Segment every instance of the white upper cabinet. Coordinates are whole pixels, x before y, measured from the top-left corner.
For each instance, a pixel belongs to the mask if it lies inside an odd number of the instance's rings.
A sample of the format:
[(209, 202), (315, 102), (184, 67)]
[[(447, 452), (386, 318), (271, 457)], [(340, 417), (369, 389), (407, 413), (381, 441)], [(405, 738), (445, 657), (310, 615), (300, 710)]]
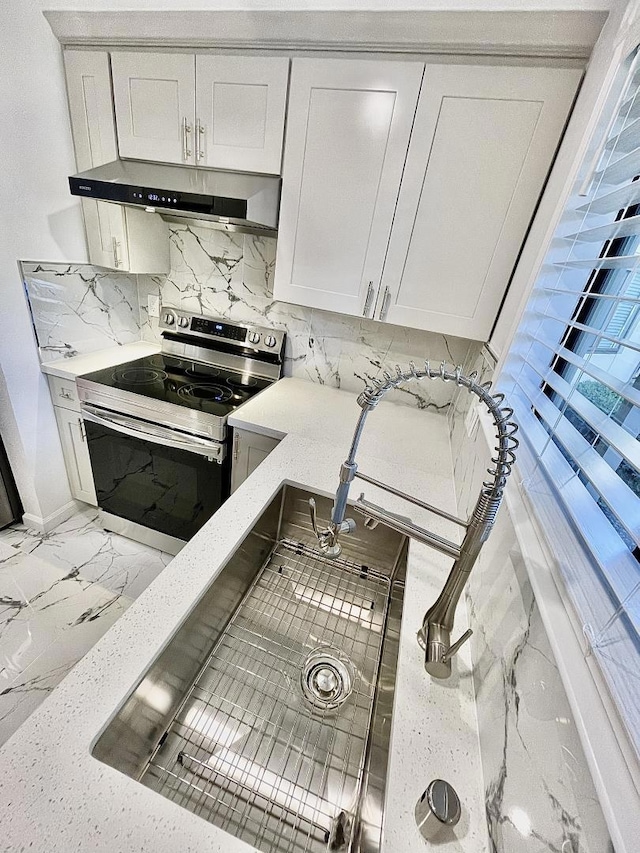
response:
[(119, 150), (121, 157), (175, 163), (195, 163), (194, 134), (195, 90), (195, 56), (187, 54), (114, 52), (111, 57)]
[(194, 144), (198, 164), (218, 168), (279, 174), (281, 165), (289, 64), (286, 58), (196, 55), (196, 140)]
[(166, 53), (129, 53), (113, 52), (112, 57), (113, 84), (120, 157), (256, 172), (280, 173), (287, 92), (289, 60), (284, 58), (201, 55)]
[(118, 155), (114, 119), (108, 54), (103, 52), (69, 50), (65, 52), (64, 59), (70, 114), (77, 168), (82, 171), (117, 160)]
[(276, 299), (349, 314), (370, 316), (380, 279), (424, 67), (422, 63), (339, 59), (294, 59), (292, 65), (274, 290)]
[[(163, 273), (169, 271), (169, 245), (167, 225), (159, 215), (115, 204), (82, 198), (82, 204), (90, 262), (99, 266), (135, 273)], [(118, 157), (108, 54), (103, 52), (67, 50), (64, 56), (70, 114), (77, 168), (81, 172), (114, 161)]]
[(398, 203), (382, 283), (376, 305), (375, 317), (389, 322), (481, 340), (487, 340), (551, 164), (581, 78), (580, 70), (552, 68), (427, 65)]

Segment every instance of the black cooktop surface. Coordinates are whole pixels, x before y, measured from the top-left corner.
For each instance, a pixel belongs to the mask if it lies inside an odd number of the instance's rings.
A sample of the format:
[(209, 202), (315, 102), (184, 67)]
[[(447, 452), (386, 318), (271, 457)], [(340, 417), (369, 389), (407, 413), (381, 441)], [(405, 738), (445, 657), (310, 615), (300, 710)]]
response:
[(109, 387), (165, 402), (171, 403), (222, 417), (227, 415), (255, 394), (272, 384), (272, 380), (268, 380), (226, 369), (206, 365), (202, 363), (159, 353), (112, 367), (85, 374), (81, 378)]

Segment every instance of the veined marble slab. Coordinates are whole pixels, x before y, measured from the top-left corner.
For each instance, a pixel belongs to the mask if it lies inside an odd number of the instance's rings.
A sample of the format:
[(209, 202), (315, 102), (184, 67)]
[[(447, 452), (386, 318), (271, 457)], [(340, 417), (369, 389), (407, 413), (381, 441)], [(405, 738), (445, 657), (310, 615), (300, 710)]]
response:
[[(492, 853), (613, 853), (613, 847), (566, 694), (518, 544), (514, 526), (506, 504), (501, 507), (494, 529), (471, 575), (467, 591), (470, 625), (475, 632), (471, 640), (479, 736), (484, 779), (487, 819)], [(461, 390), (449, 412), (449, 420), (458, 508), (463, 517), (470, 515), (490, 460), (490, 448), (479, 423), (469, 435), (464, 421), (475, 398)], [(490, 381), (494, 368), (486, 354), (478, 349), (466, 370), (477, 370), (479, 381)]]
[[(396, 363), (406, 366), (410, 359), (429, 359), (457, 364), (466, 360), (470, 344), (467, 340), (304, 307), (273, 300), (272, 289), (276, 244), (275, 239), (222, 231), (195, 224), (170, 223), (171, 272), (165, 277), (139, 276), (139, 288), (143, 338), (155, 341), (159, 340), (157, 319), (147, 316), (148, 295), (157, 295), (164, 304), (195, 313), (210, 314), (241, 322), (250, 322), (287, 331), (285, 375), (357, 393), (385, 368), (393, 368)], [(431, 383), (393, 392), (387, 399), (420, 408), (445, 409), (452, 399), (453, 387), (439, 383)]]
[(73, 667), (125, 611), (130, 604), (169, 563), (171, 556), (103, 530), (96, 522), (96, 511), (92, 508), (77, 514), (46, 535), (32, 531), (21, 524), (0, 531), (0, 744), (7, 740)]
[(112, 346), (126, 344), (140, 339), (140, 313), (136, 277), (104, 270), (87, 265), (71, 265), (22, 263), (23, 278), (29, 301), (41, 359), (45, 361), (71, 357)]
[[(397, 363), (405, 367), (410, 360), (446, 361), (455, 365), (464, 363), (473, 344), (467, 340), (275, 301), (272, 292), (276, 239), (230, 232), (191, 222), (169, 224), (171, 269), (167, 276), (126, 275), (85, 265), (23, 263), (23, 274), (41, 355), (43, 362), (69, 358), (104, 349), (110, 345), (119, 346), (141, 339), (159, 344), (158, 319), (149, 315), (148, 296), (158, 296), (163, 304), (198, 314), (207, 314), (284, 330), (287, 334), (284, 374), (357, 393), (384, 369), (393, 369)], [(442, 383), (426, 383), (391, 392), (386, 399), (422, 409), (444, 410), (449, 406), (456, 389)]]

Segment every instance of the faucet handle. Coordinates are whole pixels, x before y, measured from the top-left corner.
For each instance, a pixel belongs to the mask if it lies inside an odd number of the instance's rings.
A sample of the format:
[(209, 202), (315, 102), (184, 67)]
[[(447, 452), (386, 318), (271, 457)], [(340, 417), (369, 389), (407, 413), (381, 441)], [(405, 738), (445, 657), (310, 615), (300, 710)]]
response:
[(473, 632), (472, 629), (467, 629), (456, 642), (452, 644), (442, 656), (442, 661), (446, 663), (451, 660), (462, 646), (471, 636)]
[(317, 512), (315, 499), (311, 496), (308, 501), (310, 517), (312, 526), (314, 533), (318, 539), (320, 539), (320, 535), (317, 524)]

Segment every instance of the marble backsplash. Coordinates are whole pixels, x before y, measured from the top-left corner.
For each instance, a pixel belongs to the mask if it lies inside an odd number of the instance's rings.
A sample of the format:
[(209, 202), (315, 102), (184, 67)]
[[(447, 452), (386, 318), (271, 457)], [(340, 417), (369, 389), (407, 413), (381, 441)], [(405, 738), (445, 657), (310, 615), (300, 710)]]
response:
[[(159, 341), (158, 320), (148, 314), (148, 296), (157, 294), (163, 304), (197, 313), (208, 314), (285, 330), (287, 334), (284, 374), (356, 392), (384, 369), (426, 359), (457, 364), (465, 362), (478, 345), (465, 339), (441, 335), (313, 309), (273, 300), (272, 291), (276, 240), (224, 231), (201, 224), (170, 224), (171, 272), (166, 276), (126, 275), (85, 265), (23, 264), (23, 275), (42, 359), (49, 361), (140, 339)], [(424, 409), (447, 410), (455, 390), (451, 384), (426, 382), (393, 392), (386, 398)]]
[[(167, 277), (140, 277), (140, 302), (143, 337), (158, 340), (157, 319), (147, 317), (148, 294), (157, 294), (164, 304), (196, 313), (210, 314), (285, 330), (287, 334), (285, 374), (352, 391), (359, 391), (384, 368), (393, 368), (396, 363), (406, 366), (410, 359), (444, 360), (458, 364), (468, 358), (469, 349), (478, 345), (466, 340), (318, 310), (273, 300), (272, 289), (276, 243), (275, 239), (236, 234), (191, 224), (170, 224), (170, 249), (171, 271)], [(387, 397), (419, 408), (446, 409), (452, 398), (452, 388), (440, 382), (432, 382), (400, 391)]]
[(22, 262), (22, 274), (42, 362), (68, 357), (139, 340), (141, 335), (137, 276), (116, 273), (86, 265), (71, 265)]
[[(507, 506), (502, 505), (495, 526), (470, 577), (466, 593), (474, 666), (474, 682), (490, 846), (493, 853), (614, 853), (613, 848), (554, 655), (545, 630)], [(466, 518), (474, 507), (490, 456), (489, 448), (479, 423), (468, 436), (465, 419), (474, 398), (462, 389), (448, 411), (458, 512)], [(466, 366), (467, 373), (475, 369), (481, 382), (490, 380), (494, 366), (490, 354), (481, 350)]]

